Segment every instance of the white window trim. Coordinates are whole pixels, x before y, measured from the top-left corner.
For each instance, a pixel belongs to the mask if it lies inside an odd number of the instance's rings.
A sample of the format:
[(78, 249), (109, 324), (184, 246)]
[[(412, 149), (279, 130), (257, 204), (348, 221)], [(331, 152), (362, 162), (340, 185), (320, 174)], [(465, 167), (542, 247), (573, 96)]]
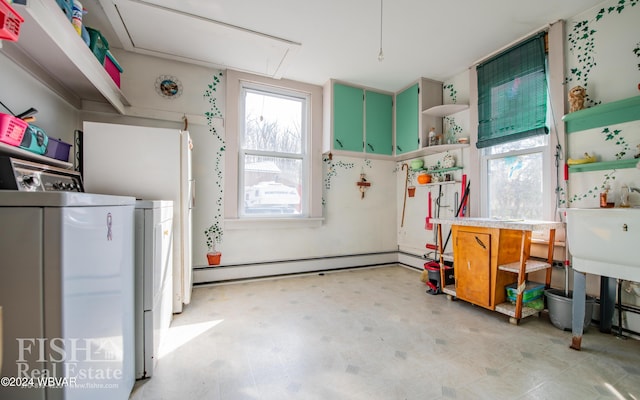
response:
[[(226, 76), (226, 114), (225, 140), (226, 146), (224, 166), (224, 208), (225, 228), (233, 229), (268, 228), (291, 226), (300, 227), (315, 227), (322, 221), (322, 105), (322, 86), (313, 85), (284, 79), (278, 80), (227, 69)], [(246, 82), (302, 93), (308, 96), (309, 113), (307, 122), (310, 129), (310, 142), (307, 147), (309, 152), (308, 161), (309, 172), (308, 199), (308, 213), (307, 217), (289, 218), (268, 217), (252, 218), (239, 218), (239, 201), (238, 197), (239, 179), (239, 150), (240, 130), (242, 126), (240, 108), (241, 85)]]
[[(239, 188), (243, 187), (245, 175), (244, 164), (240, 161), (247, 155), (257, 155), (269, 157), (298, 159), (302, 161), (302, 178), (305, 183), (300, 197), (301, 205), (301, 215), (292, 215), (288, 217), (281, 217), (285, 219), (308, 218), (309, 214), (310, 204), (309, 191), (310, 179), (309, 156), (311, 153), (311, 142), (308, 137), (311, 136), (311, 130), (308, 122), (311, 114), (311, 98), (310, 94), (283, 88), (267, 87), (264, 85), (253, 82), (241, 81), (241, 95), (239, 99), (238, 106), (240, 110), (239, 135), (239, 139), (242, 135), (246, 128), (246, 120), (241, 116), (245, 115), (245, 105), (244, 98), (247, 91), (260, 92), (274, 96), (279, 96), (283, 98), (294, 98), (303, 99), (305, 108), (301, 128), (301, 130), (306, 133), (302, 135), (301, 142), (301, 154), (292, 154), (274, 151), (250, 150), (239, 148), (238, 162), (239, 166), (238, 177), (239, 183)], [(257, 216), (253, 218), (241, 213), (243, 200), (238, 196), (238, 202), (239, 218), (244, 219), (275, 219), (271, 216)]]

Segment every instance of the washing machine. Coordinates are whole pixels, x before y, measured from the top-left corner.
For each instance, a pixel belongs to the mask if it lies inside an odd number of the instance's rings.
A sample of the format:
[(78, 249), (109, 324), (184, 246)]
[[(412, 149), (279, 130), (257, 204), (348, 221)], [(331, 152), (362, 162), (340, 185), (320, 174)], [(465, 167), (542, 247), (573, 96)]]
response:
[(0, 282), (0, 305), (3, 314), (2, 377), (11, 379), (0, 385), (0, 399), (27, 399), (108, 399), (127, 400), (134, 385), (134, 218), (135, 197), (83, 193), (81, 176), (76, 172), (0, 156)]

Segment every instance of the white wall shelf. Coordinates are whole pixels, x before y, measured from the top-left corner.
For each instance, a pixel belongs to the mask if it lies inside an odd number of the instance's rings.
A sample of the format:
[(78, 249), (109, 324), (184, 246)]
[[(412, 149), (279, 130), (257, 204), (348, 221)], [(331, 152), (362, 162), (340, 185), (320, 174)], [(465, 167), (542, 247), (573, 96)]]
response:
[(438, 145), (425, 147), (414, 151), (402, 154), (395, 157), (396, 161), (402, 161), (429, 155), (437, 154), (442, 153), (448, 151), (460, 149), (464, 148), (469, 147), (469, 144), (447, 144), (443, 145)]
[(459, 181), (451, 180), (452, 181), (433, 182), (425, 184), (419, 184), (419, 183), (414, 186), (418, 187), (422, 187), (437, 186), (454, 184), (458, 184), (460, 183)]
[(14, 3), (14, 9), (26, 20), (21, 26), (19, 41), (3, 43), (1, 51), (10, 58), (23, 67), (44, 84), (78, 109), (82, 109), (83, 101), (108, 101), (120, 114), (125, 114), (125, 107), (131, 105), (86, 44), (77, 33), (56, 2), (49, 0), (28, 0), (26, 5)]
[(438, 117), (444, 117), (458, 112), (463, 111), (469, 108), (469, 104), (446, 104), (444, 105), (440, 105), (432, 107), (422, 111), (423, 114)]
[(0, 142), (0, 155), (4, 155), (12, 157), (18, 157), (22, 159), (40, 163), (66, 169), (72, 169), (73, 165), (72, 163), (59, 160), (42, 155), (37, 154), (23, 149), (18, 147), (13, 146)]

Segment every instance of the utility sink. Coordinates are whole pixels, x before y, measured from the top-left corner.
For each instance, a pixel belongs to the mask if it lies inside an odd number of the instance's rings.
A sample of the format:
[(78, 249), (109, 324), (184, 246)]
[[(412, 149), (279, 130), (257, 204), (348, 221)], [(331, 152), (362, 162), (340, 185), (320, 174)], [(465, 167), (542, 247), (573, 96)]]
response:
[(572, 267), (577, 271), (633, 281), (640, 281), (640, 208), (567, 208), (567, 244), (572, 257)]

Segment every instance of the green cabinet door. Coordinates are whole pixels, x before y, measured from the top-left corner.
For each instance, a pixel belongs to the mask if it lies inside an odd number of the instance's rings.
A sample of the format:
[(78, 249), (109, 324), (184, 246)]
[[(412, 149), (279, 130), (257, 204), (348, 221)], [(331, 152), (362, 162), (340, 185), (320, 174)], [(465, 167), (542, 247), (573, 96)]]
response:
[(393, 127), (392, 123), (393, 99), (391, 95), (370, 91), (365, 91), (366, 98), (365, 105), (366, 109), (365, 126), (365, 143), (366, 141), (365, 151), (368, 153), (391, 155), (393, 151), (392, 131)]
[(333, 148), (337, 150), (341, 150), (363, 152), (364, 112), (364, 90), (360, 88), (356, 88), (336, 83), (334, 83), (333, 90), (333, 111), (334, 115), (333, 126)]
[(419, 141), (419, 97), (418, 84), (415, 84), (396, 95), (396, 154), (401, 154), (418, 149)]

